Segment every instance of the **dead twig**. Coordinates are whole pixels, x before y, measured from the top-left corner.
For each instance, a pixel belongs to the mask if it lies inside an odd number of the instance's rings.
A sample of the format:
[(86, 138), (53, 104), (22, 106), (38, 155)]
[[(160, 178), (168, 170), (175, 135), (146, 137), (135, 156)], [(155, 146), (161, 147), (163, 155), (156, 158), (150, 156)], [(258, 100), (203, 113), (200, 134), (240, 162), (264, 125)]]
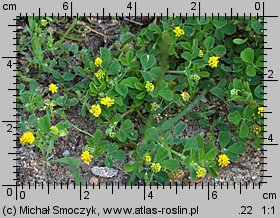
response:
[(125, 21), (130, 22), (134, 24), (142, 26), (144, 24), (139, 22), (138, 22), (134, 20), (131, 20), (127, 18), (124, 18)]
[(93, 32), (98, 35), (102, 36), (105, 40), (109, 40), (112, 41), (107, 37), (109, 36), (104, 35), (104, 34), (97, 31), (91, 28), (84, 23), (80, 21), (77, 21), (77, 24), (80, 25), (81, 25), (87, 29)]

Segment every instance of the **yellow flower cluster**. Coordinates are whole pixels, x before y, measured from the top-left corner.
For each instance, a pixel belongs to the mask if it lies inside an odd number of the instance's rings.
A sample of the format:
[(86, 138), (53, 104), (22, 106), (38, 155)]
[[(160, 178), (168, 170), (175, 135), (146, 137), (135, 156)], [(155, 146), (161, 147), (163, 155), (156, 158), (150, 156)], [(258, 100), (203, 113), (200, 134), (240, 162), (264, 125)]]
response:
[(230, 94), (233, 96), (237, 96), (238, 94), (238, 90), (234, 88), (235, 89), (231, 89)]
[(180, 169), (173, 172), (170, 172), (169, 174), (169, 178), (172, 180), (178, 180), (183, 178), (185, 174), (183, 170)]
[(86, 163), (88, 166), (90, 164), (93, 156), (88, 152), (90, 151), (84, 151), (81, 155), (81, 160), (85, 162), (83, 163)]
[(253, 132), (257, 135), (259, 135), (260, 131), (261, 133), (261, 128), (258, 124), (254, 124), (254, 126), (253, 124), (251, 128)]
[(209, 58), (208, 63), (211, 68), (217, 68), (219, 61), (219, 57), (215, 56), (213, 56)]
[(53, 94), (57, 92), (58, 88), (55, 84), (51, 83), (49, 86), (49, 91), (53, 92), (51, 93)]
[(152, 158), (151, 160), (151, 156), (147, 155), (146, 154), (145, 161), (146, 162), (148, 163), (151, 162)]
[(151, 103), (151, 110), (154, 111), (155, 111), (160, 108), (160, 104), (159, 106), (156, 102), (152, 102), (154, 103)]
[(151, 168), (152, 172), (156, 173), (160, 172), (161, 168), (161, 165), (158, 163), (152, 163)]
[(96, 67), (100, 67), (102, 63), (102, 59), (99, 57), (98, 56), (95, 60), (95, 65)]
[(59, 133), (59, 129), (55, 126), (51, 126), (50, 128), (51, 132), (55, 135), (58, 135)]
[(262, 116), (264, 116), (264, 107), (258, 107), (258, 114)]
[(48, 23), (47, 20), (43, 19), (41, 21), (41, 26), (43, 27), (47, 26)]
[(107, 107), (108, 108), (112, 106), (113, 104), (114, 106), (115, 100), (109, 97), (106, 97), (101, 99), (101, 104)]
[(230, 164), (229, 157), (228, 156), (224, 154), (220, 154), (218, 158), (218, 162), (219, 166), (224, 167), (229, 165)]
[(198, 83), (200, 79), (201, 79), (199, 75), (196, 74), (192, 76), (192, 79), (197, 83)]
[(182, 29), (178, 26), (176, 27), (175, 28), (173, 31), (174, 32), (176, 37), (179, 37), (185, 34), (184, 30)]
[(32, 132), (27, 132), (23, 134), (20, 139), (20, 143), (23, 145), (28, 144), (32, 144), (35, 140), (35, 138)]
[(189, 101), (190, 100), (190, 96), (188, 92), (182, 92), (180, 95), (184, 101)]
[(100, 115), (102, 111), (100, 105), (98, 104), (94, 104), (96, 105), (92, 105), (91, 109), (89, 110), (92, 115), (93, 113), (93, 116), (98, 117), (100, 116), (98, 115)]
[(197, 168), (196, 174), (198, 178), (202, 178), (205, 177), (206, 173), (206, 169), (204, 168), (199, 168), (198, 170)]
[(199, 50), (198, 57), (202, 58), (204, 56), (204, 52), (201, 50)]
[(94, 74), (97, 78), (101, 80), (101, 79), (105, 78), (106, 74), (104, 70), (101, 69)]
[(154, 91), (154, 87), (153, 83), (152, 83), (149, 81), (148, 80), (145, 86), (146, 90), (149, 92), (153, 92)]

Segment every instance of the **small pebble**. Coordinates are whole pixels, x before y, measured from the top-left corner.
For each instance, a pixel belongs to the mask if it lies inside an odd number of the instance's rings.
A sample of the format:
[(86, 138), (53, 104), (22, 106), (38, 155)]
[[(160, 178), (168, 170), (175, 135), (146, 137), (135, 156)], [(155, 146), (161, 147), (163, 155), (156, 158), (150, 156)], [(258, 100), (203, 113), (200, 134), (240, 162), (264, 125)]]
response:
[(66, 157), (70, 156), (70, 151), (69, 150), (65, 150), (62, 154), (65, 158)]

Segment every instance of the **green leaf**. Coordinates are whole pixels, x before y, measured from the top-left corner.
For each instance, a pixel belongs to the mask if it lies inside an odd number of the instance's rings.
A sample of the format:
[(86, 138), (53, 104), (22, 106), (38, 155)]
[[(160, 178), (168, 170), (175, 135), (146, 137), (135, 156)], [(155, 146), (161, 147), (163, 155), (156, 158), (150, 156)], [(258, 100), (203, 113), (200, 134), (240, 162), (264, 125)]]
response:
[(148, 29), (155, 32), (159, 35), (161, 35), (162, 31), (158, 25), (154, 23), (150, 23), (152, 24), (149, 24)]
[(228, 120), (234, 124), (234, 125), (238, 125), (242, 118), (239, 112), (238, 111), (234, 111), (236, 112), (233, 112), (228, 115)]
[(118, 131), (117, 132), (116, 136), (119, 141), (121, 142), (125, 142), (127, 138), (127, 135), (124, 131), (120, 130)]
[(169, 152), (166, 148), (162, 147), (160, 147), (157, 151), (157, 152), (154, 158), (154, 162), (159, 162), (167, 158), (169, 153)]
[(121, 81), (120, 84), (125, 85), (128, 87), (133, 88), (134, 88), (134, 84), (137, 82), (139, 82), (139, 79), (135, 77), (130, 77), (128, 78), (127, 78)]
[(115, 91), (120, 95), (124, 97), (127, 95), (128, 91), (128, 90), (127, 86), (126, 86), (122, 84), (119, 84), (115, 86)]
[(215, 47), (212, 49), (212, 52), (217, 55), (221, 55), (221, 56), (226, 54), (226, 49), (223, 45), (219, 45)]
[(111, 55), (110, 49), (109, 51), (107, 48), (101, 48), (100, 50), (100, 54), (102, 61), (102, 66), (106, 68), (108, 67), (110, 61)]
[(121, 161), (125, 160), (126, 156), (124, 151), (118, 151), (116, 152), (112, 154), (111, 153), (112, 158), (116, 159), (117, 160), (121, 160)]
[(133, 124), (131, 120), (129, 119), (127, 119), (121, 124), (120, 129), (123, 130), (129, 130), (133, 128)]
[(68, 82), (72, 81), (75, 77), (75, 75), (69, 72), (65, 72), (63, 75), (63, 80), (67, 82)]
[(63, 106), (66, 104), (68, 98), (65, 94), (65, 96), (59, 96), (56, 100), (57, 104), (62, 107)]
[(111, 74), (118, 74), (116, 73), (120, 72), (121, 68), (121, 66), (118, 60), (114, 60), (110, 66), (108, 70), (108, 73)]
[(224, 26), (222, 28), (223, 32), (227, 35), (233, 35), (236, 31), (236, 26), (231, 22), (229, 23), (228, 23)]
[(37, 125), (37, 117), (33, 114), (34, 115), (30, 115), (28, 119), (28, 123), (29, 127), (33, 127)]
[(68, 107), (72, 107), (78, 104), (79, 103), (79, 99), (77, 98), (72, 98), (67, 100), (67, 105)]
[(253, 146), (256, 148), (261, 148), (264, 146), (262, 144), (264, 143), (263, 140), (264, 139), (256, 138), (253, 142)]
[(160, 131), (162, 132), (167, 130), (171, 130), (173, 128), (174, 124), (172, 121), (168, 120), (166, 120), (160, 127)]
[(65, 157), (63, 158), (58, 159), (51, 161), (53, 162), (57, 162), (66, 164), (76, 166), (80, 165), (80, 163), (81, 163), (79, 159), (77, 159), (70, 157)]
[(207, 50), (209, 50), (213, 48), (214, 47), (215, 39), (213, 36), (209, 36), (205, 39), (204, 44)]
[(35, 81), (35, 80), (31, 80), (29, 83), (29, 89), (30, 91), (34, 91), (39, 85), (40, 84)]
[(156, 181), (160, 183), (160, 184), (167, 183), (169, 181), (169, 177), (167, 173), (162, 171), (158, 172), (160, 173), (157, 173), (154, 175), (156, 179)]
[(140, 100), (141, 99), (142, 99), (146, 96), (146, 92), (142, 92), (135, 97)]
[(186, 128), (186, 124), (183, 122), (179, 122), (174, 128), (174, 132), (176, 136), (180, 136), (182, 133)]
[(220, 28), (224, 26), (225, 24), (226, 26), (227, 21), (225, 19), (221, 19), (215, 18), (211, 21), (212, 23), (216, 28)]
[(174, 159), (167, 159), (169, 160), (165, 160), (161, 162), (160, 163), (162, 167), (167, 169), (171, 171), (174, 171), (178, 169), (179, 165), (178, 161)]
[(206, 71), (200, 71), (199, 73), (198, 71), (198, 75), (201, 77), (205, 77), (206, 78), (210, 76), (210, 73)]
[(224, 148), (229, 142), (231, 137), (230, 132), (231, 131), (222, 131), (219, 133), (219, 137), (218, 140), (221, 147)]
[(233, 40), (234, 43), (238, 45), (244, 44), (248, 39), (246, 39), (248, 38), (244, 39), (237, 38)]
[(220, 99), (224, 101), (225, 100), (224, 97), (224, 93), (222, 89), (218, 87), (215, 87), (210, 90), (212, 94), (213, 94)]
[(113, 160), (112, 159), (108, 154), (105, 159), (105, 166), (111, 168), (113, 165)]
[(135, 167), (135, 163), (132, 164), (128, 163), (129, 164), (125, 164), (124, 167), (125, 172), (129, 172), (128, 173), (133, 171)]
[(160, 90), (158, 93), (161, 97), (168, 101), (170, 101), (174, 98), (173, 93), (171, 90)]
[(94, 136), (95, 142), (97, 144), (100, 142), (103, 136), (103, 132), (99, 129), (97, 129)]
[(240, 56), (243, 61), (247, 63), (252, 64), (254, 61), (254, 50), (250, 48), (248, 48), (244, 49), (241, 53), (241, 56)]
[(241, 124), (239, 135), (240, 138), (244, 138), (248, 136), (249, 134), (249, 128), (246, 122), (246, 121), (243, 120)]
[(141, 56), (140, 61), (142, 65), (143, 69), (145, 69), (146, 70), (151, 68), (156, 62), (156, 60), (154, 56), (153, 55), (149, 55), (145, 54)]
[(51, 153), (51, 152), (54, 147), (54, 140), (50, 140), (48, 145), (47, 148), (47, 154)]
[(256, 71), (255, 67), (251, 64), (249, 65), (247, 65), (246, 69), (246, 73), (248, 76), (252, 77), (256, 76)]
[(244, 109), (243, 114), (243, 118), (248, 119), (250, 119), (252, 117), (253, 113), (253, 111), (251, 107), (249, 106), (248, 106)]
[(49, 115), (45, 115), (45, 116), (38, 119), (38, 125), (39, 129), (40, 129), (45, 132), (48, 132), (50, 128), (50, 119)]
[(245, 144), (241, 142), (236, 142), (238, 143), (235, 143), (227, 148), (227, 151), (232, 152), (238, 154), (242, 154), (246, 152), (246, 148), (247, 149)]
[(217, 154), (217, 150), (218, 149), (214, 148), (210, 150), (205, 154), (204, 159), (205, 161), (209, 161), (214, 160)]
[(216, 178), (217, 176), (217, 174), (215, 170), (211, 167), (209, 167), (208, 170), (209, 174), (212, 178)]

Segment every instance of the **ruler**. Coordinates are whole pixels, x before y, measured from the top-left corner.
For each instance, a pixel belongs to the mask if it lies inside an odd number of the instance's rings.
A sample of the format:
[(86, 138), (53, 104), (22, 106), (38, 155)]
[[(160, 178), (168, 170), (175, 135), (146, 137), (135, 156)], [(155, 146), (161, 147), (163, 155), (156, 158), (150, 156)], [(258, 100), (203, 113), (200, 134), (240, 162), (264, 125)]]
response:
[[(251, 215), (255, 217), (274, 216), (279, 216), (279, 187), (278, 182), (280, 178), (278, 169), (279, 159), (278, 135), (277, 130), (279, 118), (278, 112), (280, 108), (277, 96), (279, 90), (278, 81), (279, 58), (280, 52), (278, 39), (279, 31), (279, 10), (279, 2), (275, 0), (263, 1), (250, 0), (244, 1), (238, 0), (229, 2), (215, 0), (209, 1), (187, 1), (179, 0), (175, 1), (153, 2), (145, 0), (134, 1), (124, 0), (119, 2), (106, 0), (100, 1), (32, 1), (23, 2), (18, 0), (12, 2), (2, 1), (0, 5), (1, 15), (1, 58), (2, 80), (0, 93), (3, 104), (1, 111), (2, 126), (1, 131), (2, 146), (1, 159), (1, 216), (18, 216), (22, 217), (39, 216), (61, 217), (78, 216), (126, 216), (130, 217), (134, 215), (170, 217), (181, 216), (190, 216), (203, 217), (207, 215), (219, 217), (236, 217), (246, 215)], [(264, 146), (261, 150), (264, 168), (261, 182), (257, 184), (243, 184), (235, 183), (231, 187), (227, 182), (210, 184), (204, 182), (197, 184), (170, 185), (172, 184), (150, 186), (111, 184), (93, 186), (89, 184), (82, 186), (73, 182), (67, 184), (57, 183), (53, 185), (40, 183), (26, 186), (18, 182), (19, 167), (17, 163), (19, 156), (17, 142), (19, 137), (17, 121), (18, 111), (16, 98), (18, 94), (17, 82), (15, 73), (17, 64), (16, 50), (17, 40), (17, 20), (25, 19), (29, 16), (36, 17), (56, 16), (66, 19), (73, 16), (82, 19), (87, 16), (102, 19), (118, 18), (119, 19), (140, 20), (144, 18), (167, 17), (174, 18), (174, 16), (185, 17), (189, 19), (201, 19), (217, 17), (223, 19), (243, 19), (247, 17), (257, 17), (264, 25), (263, 31), (264, 67), (264, 99), (266, 109), (264, 120)], [(272, 133), (274, 142), (267, 139)], [(272, 71), (274, 77), (270, 76)]]

